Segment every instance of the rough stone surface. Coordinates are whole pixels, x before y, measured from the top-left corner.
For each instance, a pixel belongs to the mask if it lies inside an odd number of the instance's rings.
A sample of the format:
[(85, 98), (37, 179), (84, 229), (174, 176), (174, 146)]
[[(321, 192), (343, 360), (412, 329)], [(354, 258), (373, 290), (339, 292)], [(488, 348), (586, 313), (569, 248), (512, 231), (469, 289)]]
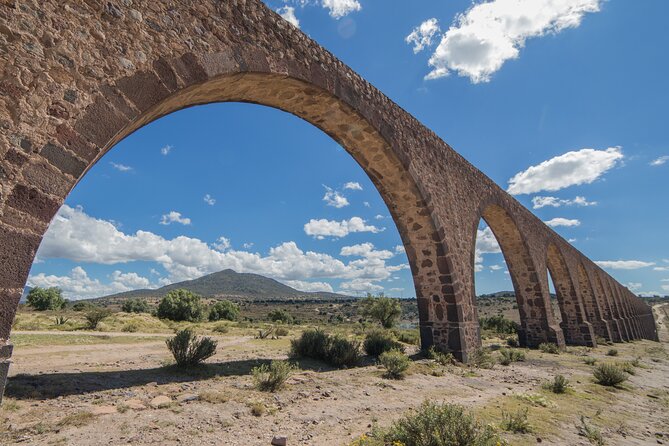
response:
[[(496, 235), (509, 266), (521, 317), (521, 341), (526, 345), (548, 342), (594, 345), (593, 335), (616, 341), (638, 338), (658, 339), (651, 308), (598, 267), (420, 123), (332, 55), (257, 0), (199, 1), (158, 0), (151, 2), (81, 2), (64, 5), (55, 0), (35, 2), (0, 2), (0, 283), (0, 339), (7, 339), (20, 293), (46, 227), (71, 188), (97, 160), (128, 134), (157, 118), (189, 106), (213, 102), (237, 101), (263, 104), (293, 113), (330, 135), (348, 151), (371, 178), (389, 208), (404, 243), (415, 283), (423, 347), (435, 344), (448, 349), (464, 362), (480, 342), (474, 285), (474, 253), (477, 228), (482, 217)], [(558, 325), (549, 304), (548, 268), (557, 286), (562, 324)]]
[(171, 398), (165, 395), (159, 395), (155, 397), (149, 402), (150, 407), (155, 408), (155, 409), (169, 406), (172, 402)]

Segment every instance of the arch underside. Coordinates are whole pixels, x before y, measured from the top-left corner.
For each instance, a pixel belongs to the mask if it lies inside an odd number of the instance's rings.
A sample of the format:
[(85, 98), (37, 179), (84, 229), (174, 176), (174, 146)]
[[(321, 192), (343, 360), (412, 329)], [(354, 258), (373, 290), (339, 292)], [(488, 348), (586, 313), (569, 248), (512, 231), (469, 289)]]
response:
[[(466, 362), (468, 354), (481, 344), (474, 298), (472, 222), (482, 215), (499, 241), (513, 281), (521, 315), (522, 340), (529, 346), (542, 342), (588, 343), (588, 323), (596, 335), (610, 339), (657, 338), (652, 313), (648, 306), (587, 259), (435, 135), (336, 58), (257, 0), (220, 2), (207, 0), (192, 5), (161, 1), (133, 5), (145, 20), (134, 22), (120, 5), (121, 16), (110, 14), (103, 2), (83, 2), (76, 8), (64, 8), (55, 0), (46, 0), (35, 6), (0, 5), (3, 44), (0, 48), (0, 206), (0, 381), (8, 370), (11, 353), (10, 332), (15, 311), (41, 238), (66, 196), (87, 170), (121, 139), (151, 121), (182, 108), (213, 102), (250, 102), (278, 108), (306, 120), (338, 141), (367, 173), (387, 205), (406, 248), (418, 300), (422, 346), (436, 345)], [(555, 323), (550, 306), (546, 267), (556, 282), (563, 328)], [(505, 206), (490, 206), (479, 213), (478, 201), (485, 198)], [(73, 25), (63, 32), (62, 22)]]

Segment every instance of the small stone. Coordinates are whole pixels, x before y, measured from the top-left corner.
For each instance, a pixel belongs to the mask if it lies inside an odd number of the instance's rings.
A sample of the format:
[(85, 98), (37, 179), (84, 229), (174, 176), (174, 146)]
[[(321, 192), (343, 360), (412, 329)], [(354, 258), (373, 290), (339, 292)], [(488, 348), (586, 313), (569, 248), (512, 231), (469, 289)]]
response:
[(134, 9), (131, 9), (129, 12), (130, 17), (135, 20), (139, 22), (141, 22), (143, 17), (142, 16), (141, 12), (138, 11)]
[(129, 409), (136, 410), (142, 410), (146, 409), (146, 406), (144, 402), (138, 399), (130, 399), (125, 402), (125, 404)]
[(287, 438), (286, 436), (276, 435), (278, 436), (274, 436), (271, 442), (271, 446), (287, 446)]
[(117, 412), (117, 410), (115, 406), (105, 405), (95, 406), (90, 412), (94, 415), (99, 415), (112, 414)]
[(123, 68), (130, 70), (133, 70), (135, 67), (133, 63), (128, 59), (123, 57), (119, 57), (119, 62)]
[(177, 398), (179, 402), (184, 403), (198, 400), (199, 396), (195, 394), (185, 394), (181, 395)]
[(149, 403), (149, 405), (153, 408), (163, 408), (168, 406), (172, 403), (172, 399), (165, 395), (159, 395), (152, 399)]

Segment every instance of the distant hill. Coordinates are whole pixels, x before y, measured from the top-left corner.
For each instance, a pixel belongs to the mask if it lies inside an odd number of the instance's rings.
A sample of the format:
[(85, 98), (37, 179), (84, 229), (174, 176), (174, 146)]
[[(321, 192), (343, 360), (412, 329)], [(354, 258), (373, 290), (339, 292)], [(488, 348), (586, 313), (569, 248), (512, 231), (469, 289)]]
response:
[(243, 300), (276, 299), (285, 300), (319, 299), (328, 300), (351, 299), (351, 297), (339, 294), (326, 292), (306, 292), (300, 291), (272, 279), (257, 274), (243, 273), (238, 273), (230, 269), (203, 276), (197, 279), (175, 283), (156, 289), (142, 289), (115, 294), (98, 298), (92, 300), (105, 304), (109, 304), (131, 298), (160, 299), (170, 291), (183, 288), (205, 297), (218, 298), (234, 298)]

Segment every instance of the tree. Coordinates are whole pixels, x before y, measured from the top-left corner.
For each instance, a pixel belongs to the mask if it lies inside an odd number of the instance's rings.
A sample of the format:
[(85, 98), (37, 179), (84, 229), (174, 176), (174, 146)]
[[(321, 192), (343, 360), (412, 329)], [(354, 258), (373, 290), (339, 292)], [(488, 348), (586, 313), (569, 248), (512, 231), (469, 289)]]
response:
[(200, 296), (185, 289), (177, 289), (169, 292), (159, 303), (157, 311), (157, 316), (162, 319), (167, 319), (175, 321), (183, 321), (196, 322), (202, 320), (205, 312), (205, 308)]
[(210, 308), (209, 317), (209, 321), (227, 320), (232, 321), (237, 320), (240, 314), (240, 309), (238, 305), (230, 301), (226, 300), (222, 300), (217, 302)]
[(146, 300), (142, 299), (134, 299), (132, 298), (125, 301), (122, 306), (122, 311), (128, 313), (148, 313), (150, 309), (148, 304)]
[(368, 295), (362, 302), (362, 316), (378, 321), (384, 328), (392, 328), (399, 318), (402, 312), (399, 300), (386, 297), (382, 292), (377, 298), (368, 293)]
[(281, 309), (277, 309), (268, 313), (268, 317), (271, 321), (275, 322), (279, 322), (287, 324), (291, 324), (293, 321), (293, 317), (286, 311)]
[(105, 308), (95, 307), (88, 311), (85, 315), (85, 319), (87, 320), (88, 324), (87, 328), (92, 329), (96, 329), (101, 321), (110, 316), (112, 313), (109, 309)]
[(27, 297), (27, 303), (37, 311), (54, 310), (59, 310), (65, 307), (66, 302), (62, 296), (62, 291), (56, 287), (52, 287), (47, 289), (39, 287), (34, 287), (29, 293)]

